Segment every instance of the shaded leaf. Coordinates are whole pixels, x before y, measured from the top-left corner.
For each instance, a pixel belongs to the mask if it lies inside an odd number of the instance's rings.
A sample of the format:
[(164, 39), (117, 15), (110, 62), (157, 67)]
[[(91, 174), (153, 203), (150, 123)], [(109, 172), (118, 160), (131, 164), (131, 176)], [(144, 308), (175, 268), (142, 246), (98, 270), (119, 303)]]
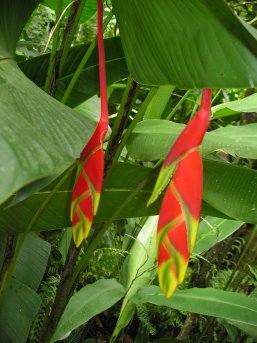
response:
[(156, 85), (172, 84), (182, 88), (190, 88), (253, 87), (257, 82), (257, 37), (256, 30), (248, 24), (239, 19), (229, 8), (223, 0), (197, 0), (189, 2), (182, 0), (173, 1), (167, 0), (144, 0), (139, 2), (135, 0), (112, 0), (114, 11), (117, 18), (124, 49), (130, 71), (134, 79), (140, 83)]
[[(152, 192), (155, 180), (155, 178), (150, 178), (153, 169), (125, 163), (121, 163), (116, 166), (105, 183), (99, 206), (99, 210), (94, 222), (101, 222), (112, 218), (120, 207), (128, 198), (132, 196), (131, 200), (115, 217), (116, 219), (149, 216), (158, 214), (162, 197), (160, 196), (157, 201), (149, 207), (145, 206)], [(59, 229), (70, 227), (70, 207), (71, 195), (74, 182), (74, 175), (55, 194), (46, 207), (34, 226), (33, 230), (41, 231)], [(5, 208), (6, 204), (0, 207), (0, 229), (9, 232), (24, 232), (36, 211), (49, 195), (49, 194), (54, 185), (50, 185), (49, 187), (35, 194), (23, 202), (16, 205), (10, 208)], [(224, 217), (223, 213), (218, 211), (204, 202), (202, 208), (202, 213), (218, 217)], [(151, 180), (141, 190), (137, 192), (137, 188), (147, 177)]]
[(250, 298), (243, 294), (209, 288), (195, 288), (183, 290), (177, 290), (171, 299), (166, 299), (158, 286), (151, 286), (142, 289), (133, 297), (133, 301), (137, 304), (145, 303), (148, 302), (160, 306), (165, 306), (182, 311), (187, 311), (200, 314), (232, 320), (239, 324), (244, 324), (251, 325), (257, 329), (257, 301)]
[(225, 239), (231, 235), (241, 227), (244, 223), (240, 221), (228, 220), (229, 219), (210, 217), (206, 217), (201, 221), (199, 225), (196, 243), (193, 253), (196, 254), (200, 254), (208, 250), (215, 245)]
[(38, 236), (34, 233), (30, 233), (27, 237), (23, 245), (14, 268), (13, 275), (15, 278), (32, 289), (36, 291), (37, 290), (44, 275), (47, 266), (48, 260), (51, 250), (51, 245)]
[(111, 341), (114, 341), (118, 336), (122, 329), (125, 328), (133, 317), (135, 310), (135, 305), (130, 300), (133, 295), (141, 288), (148, 284), (153, 273), (153, 269), (155, 262), (155, 240), (158, 217), (157, 216), (148, 218), (148, 219), (142, 228), (122, 266), (121, 275), (121, 280), (127, 291), (122, 304), (117, 323), (113, 332)]
[(243, 112), (257, 112), (257, 94), (253, 94), (249, 96), (242, 99), (224, 103), (220, 104), (216, 106), (212, 107), (212, 119), (215, 119), (220, 118), (226, 116), (232, 115)]
[[(142, 161), (150, 161), (162, 158), (165, 158), (171, 146), (184, 128), (185, 125), (163, 120), (146, 120), (138, 124), (132, 133), (127, 144), (127, 149), (129, 153), (134, 159)], [(202, 146), (202, 155), (204, 156), (213, 152), (220, 150), (230, 154), (245, 158), (253, 159), (257, 159), (257, 123), (240, 126), (229, 126), (217, 129), (206, 133)]]
[(56, 330), (53, 336), (49, 342), (52, 343), (64, 336), (68, 332), (73, 330), (86, 322), (96, 315), (106, 310), (113, 305), (122, 298), (125, 292), (123, 286), (113, 279), (101, 279), (92, 284), (86, 286), (76, 293), (70, 300), (60, 320)]
[(0, 202), (2, 202), (20, 188), (34, 181), (48, 176), (60, 174), (63, 171), (79, 156), (80, 152), (94, 130), (95, 124), (90, 120), (82, 116), (61, 104), (42, 91), (24, 76), (15, 63), (10, 61), (5, 63), (0, 63), (0, 74), (1, 96), (3, 100), (0, 104), (0, 118), (1, 122), (0, 133), (0, 152), (2, 159), (2, 165), (0, 169)]
[(29, 332), (30, 326), (38, 311), (40, 306), (41, 300), (39, 295), (33, 290), (27, 286), (17, 280), (13, 278), (4, 303), (3, 308), (0, 314), (0, 333), (1, 331), (0, 340), (1, 343), (25, 343), (27, 339)]

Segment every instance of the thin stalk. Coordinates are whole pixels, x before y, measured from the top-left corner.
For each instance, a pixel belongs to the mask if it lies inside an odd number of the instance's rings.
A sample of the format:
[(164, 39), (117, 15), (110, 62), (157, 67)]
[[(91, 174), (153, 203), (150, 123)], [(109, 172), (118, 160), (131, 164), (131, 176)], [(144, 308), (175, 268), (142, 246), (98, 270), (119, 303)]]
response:
[(118, 146), (113, 158), (112, 163), (112, 167), (114, 167), (117, 162), (120, 155), (131, 133), (134, 129), (138, 122), (142, 120), (148, 106), (150, 102), (156, 93), (157, 92), (157, 88), (153, 88), (148, 94), (140, 108), (136, 115), (123, 136), (122, 137), (119, 145)]
[[(86, 51), (85, 54), (82, 59), (70, 82), (61, 100), (62, 103), (66, 103), (70, 95), (70, 94), (76, 83), (84, 68), (96, 47), (97, 43), (97, 34)], [(111, 19), (113, 15), (112, 10), (108, 15), (103, 24), (103, 30), (105, 31), (107, 27), (107, 26)]]
[(43, 212), (46, 206), (58, 190), (67, 179), (75, 168), (76, 164), (73, 164), (71, 168), (68, 171), (61, 179), (49, 194), (34, 214), (26, 229), (18, 241), (12, 260), (10, 264), (4, 281), (2, 285), (1, 284), (0, 295), (0, 309), (1, 309), (4, 303), (6, 296), (6, 294), (9, 288), (10, 283), (14, 268), (16, 264), (17, 260), (27, 236), (33, 228), (40, 216)]
[(192, 91), (193, 90), (187, 90), (186, 92), (178, 102), (176, 105), (167, 117), (166, 120), (170, 120), (175, 114), (179, 108), (181, 106), (188, 96)]
[(105, 154), (105, 174), (110, 167), (115, 154), (118, 147), (120, 143), (121, 138), (126, 125), (127, 120), (130, 114), (137, 95), (139, 89), (139, 85), (133, 80), (131, 76), (129, 76), (126, 88), (124, 92), (115, 122), (112, 130), (112, 134), (107, 148)]
[(49, 64), (47, 72), (47, 79), (46, 77), (44, 88), (45, 92), (50, 93), (50, 88), (52, 75), (54, 70), (55, 62), (55, 58), (57, 51), (59, 39), (60, 24), (60, 20), (62, 13), (63, 0), (57, 0), (56, 17), (56, 28), (53, 37), (52, 49), (51, 52)]
[(69, 17), (64, 32), (61, 44), (59, 51), (56, 52), (54, 60), (54, 65), (53, 70), (51, 76), (49, 90), (49, 94), (53, 96), (56, 90), (57, 81), (62, 72), (63, 67), (67, 57), (75, 32), (77, 28), (82, 11), (85, 4), (85, 0), (75, 0), (72, 5)]
[(43, 327), (42, 327), (39, 339), (39, 343), (47, 343), (51, 342), (51, 339), (54, 333), (65, 308), (69, 300), (72, 291), (74, 286), (71, 281), (73, 273), (74, 266), (81, 248), (77, 249), (72, 239), (71, 241), (69, 250), (64, 267), (62, 273), (59, 287), (53, 304), (51, 313), (45, 318)]
[(12, 234), (8, 234), (7, 237), (5, 251), (4, 255), (3, 262), (0, 279), (0, 293), (1, 295), (2, 285), (5, 284), (6, 280), (8, 277), (9, 270), (11, 262), (13, 258), (15, 251), (16, 236)]

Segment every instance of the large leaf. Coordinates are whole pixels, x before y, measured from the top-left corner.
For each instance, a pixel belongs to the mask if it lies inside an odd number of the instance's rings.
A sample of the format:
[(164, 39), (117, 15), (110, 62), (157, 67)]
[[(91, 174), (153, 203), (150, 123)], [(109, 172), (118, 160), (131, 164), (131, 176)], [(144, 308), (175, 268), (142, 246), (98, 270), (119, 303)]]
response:
[(34, 233), (30, 233), (27, 237), (23, 245), (14, 268), (13, 277), (14, 277), (21, 282), (36, 291), (44, 275), (47, 265), (51, 249), (51, 245), (39, 237)]
[(257, 35), (255, 29), (242, 21), (231, 11), (223, 0), (199, 0), (189, 1), (179, 0), (175, 1), (167, 0), (144, 0), (140, 1), (134, 0), (112, 0), (114, 10), (118, 23), (126, 57), (128, 62), (129, 69), (134, 79), (142, 83), (155, 85), (174, 84), (181, 88), (230, 87), (253, 87), (257, 82)]
[(158, 286), (151, 286), (140, 290), (133, 298), (133, 301), (138, 304), (148, 302), (160, 306), (165, 306), (183, 311), (187, 311), (220, 318), (231, 320), (239, 324), (245, 324), (253, 326), (257, 331), (257, 301), (245, 295), (231, 292), (208, 288), (195, 288), (183, 290), (177, 290), (171, 299), (166, 299)]
[(233, 165), (228, 165), (225, 163), (210, 161), (206, 161), (204, 164), (204, 188), (203, 199), (210, 205), (230, 217), (247, 223), (256, 223), (257, 213), (257, 171), (246, 168)]
[(194, 250), (194, 254), (200, 254), (208, 250), (216, 244), (227, 238), (240, 228), (243, 224), (243, 222), (221, 218), (210, 217), (206, 217), (200, 222), (198, 230), (196, 244)]
[[(163, 120), (145, 120), (137, 125), (130, 137), (127, 144), (127, 148), (130, 155), (135, 159), (142, 161), (148, 161), (165, 158), (170, 148), (177, 138), (185, 126), (186, 125)], [(257, 157), (257, 124), (248, 124), (250, 125), (238, 126), (229, 126), (217, 129), (206, 133), (202, 146), (202, 155), (204, 156), (215, 151), (221, 150), (230, 154), (245, 158), (256, 159)]]
[(232, 115), (243, 112), (257, 112), (257, 93), (256, 93), (242, 99), (224, 103), (218, 105), (213, 107), (212, 110), (212, 119), (215, 119), (221, 117)]
[(133, 317), (135, 310), (135, 304), (130, 301), (131, 297), (141, 288), (148, 285), (153, 274), (153, 269), (155, 262), (155, 241), (158, 218), (158, 216), (148, 218), (136, 239), (130, 251), (123, 264), (121, 274), (122, 282), (126, 288), (127, 291), (122, 304), (117, 323), (113, 332), (112, 339), (114, 341), (124, 327), (125, 328)]
[[(74, 107), (83, 102), (94, 95), (99, 92), (99, 75), (98, 52), (96, 47), (76, 83), (67, 102), (69, 106)], [(109, 85), (128, 76), (128, 71), (123, 51), (119, 37), (107, 39), (105, 41), (105, 53), (106, 61), (107, 83)], [(58, 80), (57, 87), (56, 98), (61, 99), (72, 77), (89, 46), (88, 44), (86, 45), (82, 45), (71, 48), (64, 66), (62, 74)], [(50, 54), (45, 54), (20, 63), (19, 66), (26, 76), (40, 87), (43, 87), (47, 73), (47, 70), (49, 62)]]
[[(159, 197), (158, 200), (149, 207), (145, 206), (152, 192), (155, 180), (154, 177), (138, 191), (139, 186), (145, 179), (150, 177), (152, 169), (142, 167), (135, 165), (123, 163), (117, 165), (113, 170), (105, 184), (101, 198), (98, 212), (95, 221), (99, 222), (108, 220), (114, 216), (116, 219), (138, 217), (154, 215), (158, 215), (162, 197)], [(47, 188), (40, 191), (24, 201), (8, 208), (3, 205), (0, 209), (0, 229), (9, 232), (24, 232), (28, 226), (35, 213), (50, 194), (53, 184)], [(61, 229), (70, 226), (70, 208), (71, 194), (74, 182), (74, 179), (70, 178), (55, 194), (49, 202), (41, 215), (37, 220), (35, 225), (33, 226), (33, 230), (46, 230)], [(203, 202), (202, 213), (218, 217), (225, 217), (222, 213)], [(125, 202), (126, 204), (123, 208), (119, 209)]]
[(10, 61), (0, 63), (0, 82), (1, 90), (0, 115), (1, 124), (0, 131), (0, 154), (2, 159), (0, 173), (0, 203), (21, 187), (35, 180), (51, 175), (59, 174), (65, 169), (79, 156), (80, 152), (90, 137), (95, 127), (95, 123), (71, 110), (58, 102), (43, 92), (25, 77), (14, 62)]
[(0, 203), (7, 199), (11, 194), (23, 186), (41, 178), (52, 175), (58, 174), (68, 167), (79, 154), (83, 147), (90, 137), (96, 125), (90, 120), (82, 117), (50, 97), (43, 92), (24, 76), (14, 61), (10, 58), (14, 53), (16, 43), (23, 26), (38, 2), (34, 1), (9, 1), (5, 0), (0, 2), (0, 20), (1, 24), (0, 45), (0, 87), (1, 91), (0, 114), (1, 125), (0, 132), (0, 153), (2, 160), (0, 172)]
[(70, 331), (74, 330), (76, 328), (85, 323), (93, 317), (98, 314), (106, 310), (112, 306), (124, 296), (125, 292), (123, 286), (113, 279), (102, 279), (97, 281), (93, 284), (85, 286), (71, 298), (62, 316), (55, 332), (49, 343), (52, 343), (61, 338)]
[(35, 317), (40, 306), (41, 300), (39, 295), (33, 290), (27, 286), (17, 280), (13, 278), (5, 300), (5, 303), (2, 310), (0, 314), (0, 343), (25, 343), (27, 339), (31, 323)]
[[(83, 10), (80, 18), (80, 22), (84, 23), (85, 22), (91, 18), (96, 12), (97, 8), (97, 4), (96, 0), (87, 0), (85, 6)], [(44, 5), (53, 9), (54, 11), (56, 8), (56, 0), (44, 0), (43, 3)], [(69, 0), (64, 0), (63, 2), (63, 6), (64, 8), (72, 2)], [(69, 11), (68, 12), (69, 14)]]

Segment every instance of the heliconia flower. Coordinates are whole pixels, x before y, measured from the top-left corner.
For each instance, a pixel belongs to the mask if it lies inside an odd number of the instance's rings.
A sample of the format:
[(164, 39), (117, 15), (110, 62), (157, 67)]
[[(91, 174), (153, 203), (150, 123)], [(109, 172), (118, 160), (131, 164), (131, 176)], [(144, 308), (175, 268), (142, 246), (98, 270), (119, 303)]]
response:
[(105, 63), (103, 39), (103, 28), (102, 24), (103, 10), (102, 0), (98, 0), (98, 43), (99, 65), (100, 83), (101, 105), (101, 114), (99, 122), (91, 138), (81, 153), (79, 166), (77, 176), (72, 195), (71, 214), (73, 237), (76, 247), (79, 247), (83, 241), (88, 236), (92, 223), (94, 217), (97, 212), (102, 188), (104, 168), (104, 158), (103, 143), (108, 127), (108, 110), (106, 84)]
[(163, 291), (166, 297), (170, 297), (176, 289), (177, 285), (183, 282), (186, 272), (190, 254), (194, 247), (200, 215), (202, 192), (202, 161), (199, 151), (199, 147), (202, 142), (205, 133), (208, 127), (211, 113), (211, 89), (204, 89), (202, 93), (202, 100), (198, 111), (182, 132), (169, 152), (160, 172), (152, 195), (149, 201), (150, 204), (155, 200), (168, 183), (173, 174), (173, 177), (167, 189), (161, 206), (157, 232), (158, 275), (160, 287)]

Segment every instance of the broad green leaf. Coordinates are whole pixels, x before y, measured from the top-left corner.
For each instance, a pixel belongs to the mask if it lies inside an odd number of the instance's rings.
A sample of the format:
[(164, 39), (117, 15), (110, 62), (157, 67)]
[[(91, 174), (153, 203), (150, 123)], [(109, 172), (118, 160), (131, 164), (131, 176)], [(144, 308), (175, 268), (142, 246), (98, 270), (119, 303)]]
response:
[(243, 112), (257, 112), (257, 93), (256, 93), (249, 96), (239, 100), (223, 103), (216, 106), (212, 107), (212, 118), (210, 119), (215, 119), (220, 118), (226, 116), (232, 115)]
[(47, 265), (51, 250), (51, 245), (38, 236), (34, 233), (30, 233), (27, 237), (23, 245), (15, 266), (13, 274), (13, 277), (28, 286), (32, 289), (36, 291), (44, 275)]
[[(127, 145), (127, 149), (129, 153), (134, 159), (142, 161), (150, 161), (162, 158), (164, 159), (175, 141), (186, 125), (163, 120), (146, 120), (138, 124), (129, 138)], [(202, 155), (204, 156), (213, 152), (220, 150), (230, 154), (245, 158), (253, 159), (257, 159), (257, 124), (252, 124), (241, 126), (229, 126), (217, 129), (206, 133), (202, 146)]]
[[(154, 215), (158, 214), (162, 198), (161, 197), (149, 207), (145, 206), (152, 192), (156, 177), (150, 178), (152, 170), (150, 168), (146, 168), (139, 166), (125, 163), (121, 163), (115, 167), (107, 180), (106, 180), (101, 198), (98, 212), (94, 222), (100, 222), (108, 220), (114, 216), (116, 219), (131, 218)], [(48, 203), (41, 216), (37, 219), (36, 223), (32, 229), (39, 231), (61, 229), (70, 227), (70, 209), (71, 195), (74, 182), (74, 178), (70, 178), (60, 190), (56, 192), (52, 199)], [(0, 207), (0, 229), (12, 233), (25, 231), (31, 220), (38, 209), (46, 199), (54, 185), (50, 185), (49, 187), (39, 192), (22, 202), (9, 208), (5, 204)], [(201, 214), (228, 218), (222, 213), (205, 203), (203, 203)], [(147, 178), (151, 179), (141, 190), (137, 191), (139, 186)], [(126, 207), (120, 208), (126, 201)]]
[(231, 218), (248, 223), (256, 223), (257, 213), (257, 171), (249, 169), (245, 167), (241, 167), (220, 162), (208, 161), (204, 161), (204, 174), (203, 183), (204, 189), (203, 196), (203, 200), (218, 210), (221, 211)]
[(21, 2), (17, 0), (11, 1), (3, 0), (0, 4), (0, 80), (1, 93), (0, 114), (1, 125), (0, 132), (0, 153), (2, 160), (0, 171), (0, 203), (6, 200), (9, 196), (20, 188), (40, 179), (59, 174), (66, 169), (79, 154), (94, 130), (95, 124), (91, 120), (84, 118), (56, 101), (44, 93), (25, 77), (12, 59), (17, 41), (22, 29), (30, 15), (37, 5), (38, 1), (29, 1)]
[(113, 279), (101, 279), (92, 284), (87, 285), (75, 294), (70, 300), (62, 316), (55, 332), (49, 343), (52, 343), (61, 338), (70, 331), (75, 329), (89, 320), (96, 315), (106, 310), (112, 306), (124, 296), (125, 291), (122, 285)]
[(148, 302), (160, 306), (165, 306), (182, 311), (187, 311), (204, 315), (216, 317), (235, 321), (237, 324), (252, 325), (257, 331), (257, 301), (243, 294), (209, 288), (195, 288), (183, 290), (177, 290), (170, 299), (166, 299), (158, 286), (151, 286), (142, 289), (133, 297), (133, 301), (137, 304)]
[[(98, 52), (97, 48), (95, 48), (88, 62), (85, 66), (77, 82), (74, 87), (68, 100), (67, 105), (74, 107), (80, 104), (93, 96), (99, 92), (99, 75)], [(126, 62), (120, 40), (118, 37), (104, 40), (105, 48), (106, 67), (107, 79), (107, 85), (110, 85), (115, 82), (127, 77), (128, 73)], [(71, 48), (64, 66), (62, 74), (58, 80), (57, 87), (56, 98), (60, 100), (62, 97), (72, 77), (89, 46), (88, 44), (86, 45), (81, 45)], [(40, 87), (43, 87), (47, 73), (47, 70), (49, 62), (50, 54), (45, 54), (20, 63), (19, 66), (26, 76)]]
[(199, 225), (197, 236), (196, 243), (194, 250), (194, 254), (200, 254), (208, 250), (216, 244), (227, 238), (240, 228), (244, 223), (240, 221), (228, 220), (223, 218), (207, 217), (202, 219)]
[(148, 218), (136, 239), (130, 251), (123, 264), (121, 272), (121, 279), (123, 284), (126, 288), (127, 292), (124, 298), (115, 329), (114, 329), (111, 341), (114, 341), (118, 336), (122, 329), (125, 328), (133, 317), (135, 310), (135, 305), (130, 300), (133, 295), (141, 288), (149, 284), (150, 278), (153, 274), (153, 269), (155, 262), (155, 240), (158, 220), (158, 216)]
[(0, 172), (0, 203), (7, 199), (11, 194), (20, 188), (34, 181), (48, 176), (60, 174), (63, 171), (79, 156), (80, 152), (90, 137), (95, 127), (95, 123), (89, 119), (82, 116), (61, 104), (42, 91), (24, 76), (15, 63), (11, 61), (0, 62), (0, 82), (1, 90), (0, 115), (1, 124), (0, 131), (0, 154), (2, 158)]
[(87, 118), (91, 118), (93, 121), (98, 122), (100, 115), (101, 110), (100, 109), (100, 97), (99, 97), (96, 95), (92, 97), (79, 105), (80, 106), (75, 107), (75, 110), (83, 115)]
[[(96, 0), (86, 0), (86, 3), (80, 18), (80, 22), (84, 23), (85, 22), (89, 20), (96, 12), (97, 8), (97, 4)], [(43, 3), (45, 6), (49, 7), (54, 10), (56, 10), (56, 0), (44, 0)], [(64, 8), (72, 2), (69, 0), (64, 0), (63, 3), (63, 8)], [(69, 10), (66, 12), (69, 13)]]
[(140, 83), (156, 85), (172, 84), (182, 88), (190, 88), (253, 87), (257, 82), (257, 37), (256, 30), (248, 24), (239, 19), (229, 8), (224, 0), (199, 0), (189, 1), (179, 0), (175, 1), (165, 0), (141, 0), (112, 0), (114, 10), (118, 23), (125, 53), (129, 68), (133, 78)]
[(25, 343), (27, 339), (32, 321), (33, 321), (39, 309), (41, 301), (40, 296), (33, 290), (19, 281), (13, 278), (9, 289), (7, 295), (3, 308), (0, 314), (0, 343)]
[(144, 116), (144, 119), (159, 119), (161, 118), (163, 113), (172, 94), (175, 88), (175, 86), (169, 85), (165, 86), (160, 86), (153, 98), (148, 106)]

